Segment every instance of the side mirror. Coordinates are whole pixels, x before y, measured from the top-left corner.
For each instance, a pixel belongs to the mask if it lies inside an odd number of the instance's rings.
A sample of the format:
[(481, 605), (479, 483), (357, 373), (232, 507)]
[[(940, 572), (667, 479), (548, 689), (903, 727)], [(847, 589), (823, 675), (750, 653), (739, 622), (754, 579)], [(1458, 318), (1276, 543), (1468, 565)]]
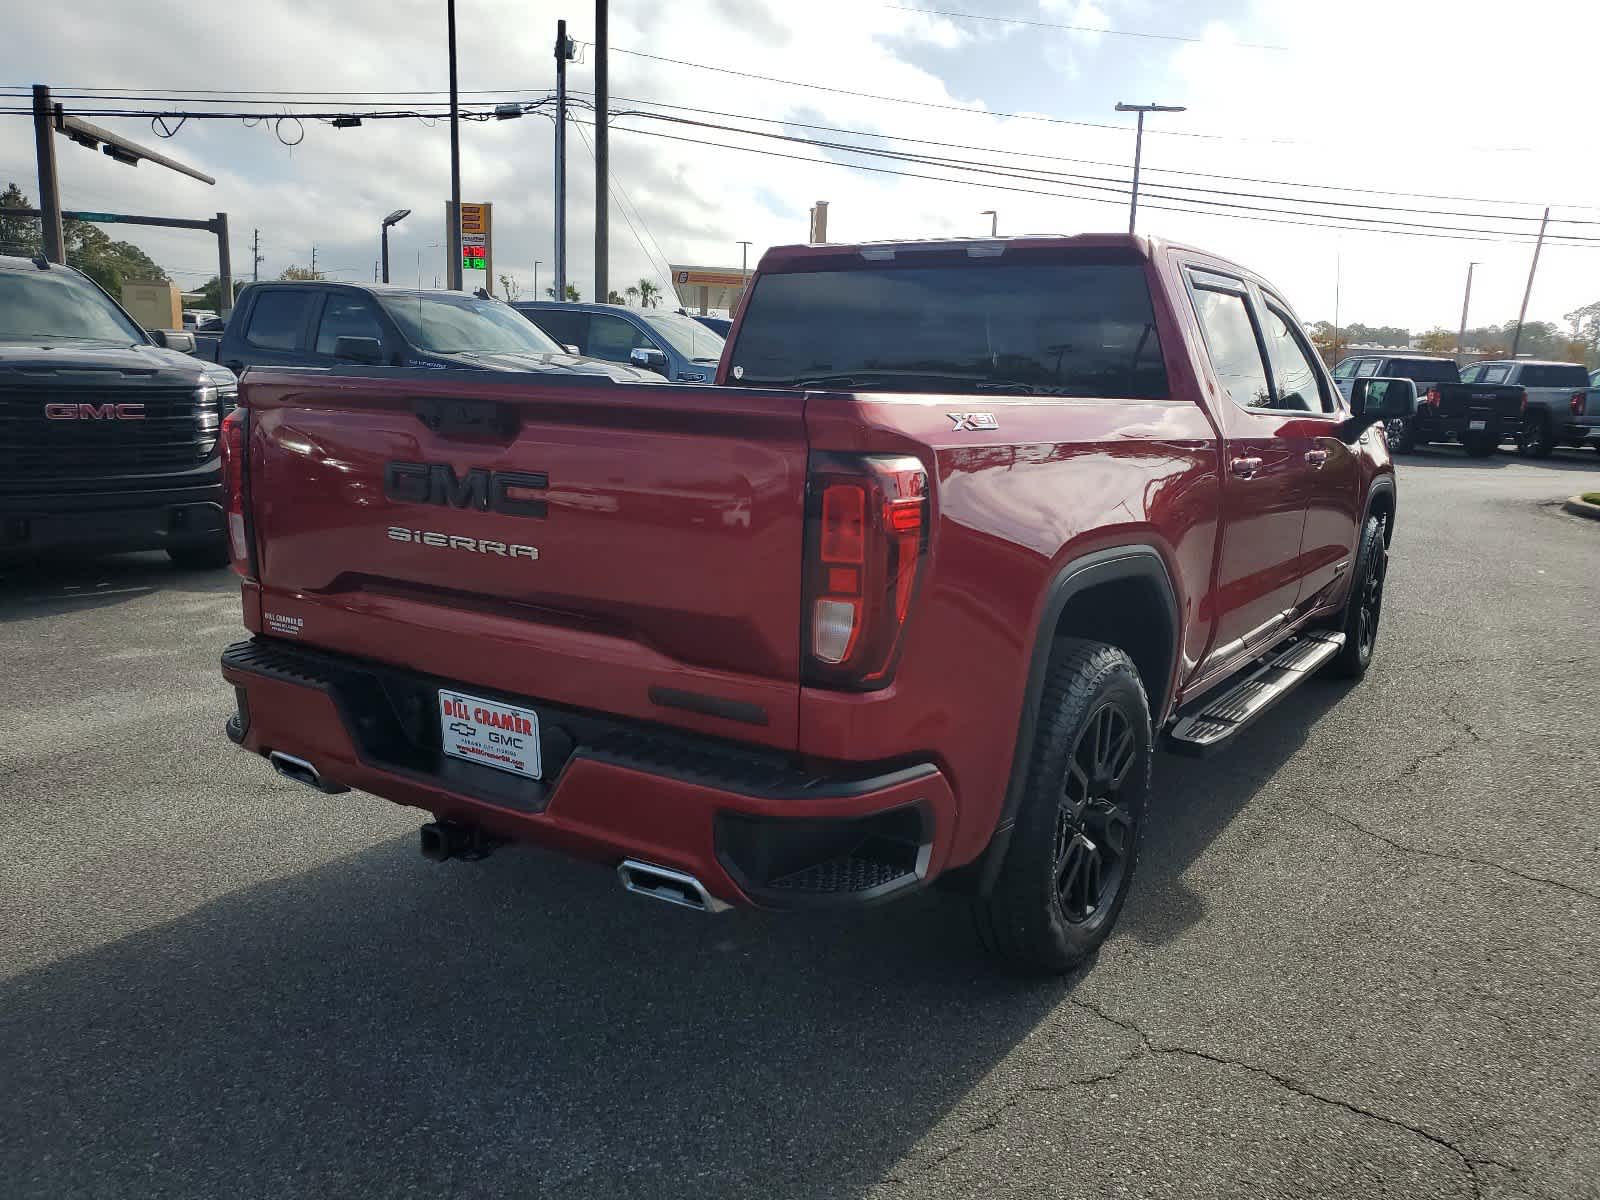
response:
[(193, 354), (196, 347), (196, 342), (192, 333), (180, 330), (165, 330), (157, 329), (149, 332), (152, 339), (156, 344), (165, 348), (185, 353)]
[(663, 375), (667, 374), (668, 366), (666, 354), (661, 349), (641, 347), (633, 349), (630, 353), (630, 362), (633, 366), (654, 371)]
[(1388, 421), (1409, 419), (1415, 411), (1417, 398), (1416, 385), (1411, 379), (1372, 376), (1353, 380), (1350, 401), (1351, 417), (1341, 428), (1343, 440), (1352, 440), (1370, 426)]
[(565, 344), (563, 347), (568, 354), (581, 357), (581, 350), (576, 344)]
[(383, 361), (383, 349), (379, 339), (370, 337), (350, 336), (341, 336), (336, 339), (334, 356), (336, 360), (380, 366)]

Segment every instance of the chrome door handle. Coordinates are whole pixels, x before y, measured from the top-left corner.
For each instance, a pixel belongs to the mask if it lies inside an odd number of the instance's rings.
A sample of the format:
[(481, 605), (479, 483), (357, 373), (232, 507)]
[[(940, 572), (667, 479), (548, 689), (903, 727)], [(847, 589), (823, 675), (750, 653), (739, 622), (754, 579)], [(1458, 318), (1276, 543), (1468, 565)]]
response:
[(1305, 457), (1305, 461), (1314, 468), (1320, 468), (1326, 464), (1329, 456), (1328, 451), (1320, 449), (1313, 449), (1306, 452)]
[(1237, 477), (1244, 479), (1254, 478), (1263, 464), (1263, 460), (1258, 457), (1239, 457), (1231, 460), (1230, 467), (1232, 474)]

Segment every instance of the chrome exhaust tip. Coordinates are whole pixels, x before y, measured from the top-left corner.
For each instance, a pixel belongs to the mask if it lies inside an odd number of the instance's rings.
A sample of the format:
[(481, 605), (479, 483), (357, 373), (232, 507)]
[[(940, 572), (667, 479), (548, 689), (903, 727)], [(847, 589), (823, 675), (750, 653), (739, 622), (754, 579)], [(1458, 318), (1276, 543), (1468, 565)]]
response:
[(348, 787), (323, 779), (316, 767), (308, 761), (275, 749), (267, 755), (269, 763), (279, 775), (310, 787), (325, 794), (337, 794), (349, 791)]
[(622, 862), (617, 869), (619, 878), (626, 891), (674, 905), (708, 913), (727, 911), (731, 905), (711, 895), (700, 881), (692, 875), (636, 860), (629, 859)]

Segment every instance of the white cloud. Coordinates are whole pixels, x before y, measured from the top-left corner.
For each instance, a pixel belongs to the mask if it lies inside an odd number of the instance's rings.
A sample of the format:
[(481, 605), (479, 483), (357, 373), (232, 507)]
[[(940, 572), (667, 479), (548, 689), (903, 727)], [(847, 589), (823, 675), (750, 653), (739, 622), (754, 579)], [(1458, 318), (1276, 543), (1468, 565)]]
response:
[[(1454, 325), (1466, 260), (1478, 258), (1474, 317), (1501, 321), (1516, 313), (1529, 254), (1525, 246), (1396, 238), (1156, 210), (1161, 182), (1257, 193), (1284, 190), (1273, 185), (1159, 175), (1166, 168), (1458, 195), (1582, 201), (1600, 191), (1587, 147), (1591, 83), (1585, 57), (1600, 31), (1600, 14), (1550, 0), (1529, 0), (1514, 23), (1484, 3), (1461, 3), (1443, 20), (1436, 5), (1355, 0), (1335, 11), (1256, 0), (1177, 9), (1140, 0), (1044, 0), (1031, 12), (1038, 20), (1204, 37), (1194, 44), (999, 26), (834, 0), (794, 6), (771, 0), (677, 0), (671, 5), (613, 5), (611, 86), (619, 111), (637, 99), (983, 146), (982, 151), (918, 147), (928, 153), (992, 159), (1009, 150), (1127, 164), (1131, 133), (990, 116), (978, 105), (1109, 124), (1114, 100), (1147, 98), (1190, 106), (1188, 114), (1152, 120), (1145, 144), (1149, 191), (1140, 226), (1237, 257), (1278, 282), (1307, 317), (1331, 316), (1335, 257), (1343, 257), (1344, 317), (1377, 322)], [(250, 230), (260, 227), (268, 275), (311, 257), (349, 278), (371, 278), (379, 217), (396, 206), (415, 210), (391, 237), (396, 277), (431, 284), (443, 268), (443, 204), (448, 192), (448, 125), (375, 121), (347, 131), (308, 121), (301, 145), (286, 149), (263, 127), (193, 121), (161, 148), (219, 176), (213, 189), (146, 165), (131, 171), (62, 141), (58, 153), (69, 207), (202, 216), (230, 212), (236, 273), (248, 275)], [(1069, 182), (983, 180), (974, 188), (841, 169), (821, 149), (619, 117), (611, 141), (615, 176), (668, 260), (737, 264), (740, 238), (763, 246), (804, 239), (809, 204), (829, 199), (836, 239), (980, 233), (979, 209), (999, 208), (1003, 231), (1079, 231), (1121, 227), (1122, 204), (1031, 193), (1070, 191)], [(158, 88), (444, 89), (443, 2), (258, 0), (246, 21), (232, 5), (187, 5), (179, 22), (155, 0), (64, 0), (0, 47), (4, 80)], [(496, 265), (531, 286), (535, 259), (545, 284), (551, 271), (551, 122), (532, 118), (462, 125), (464, 197), (496, 203)], [(554, 20), (565, 10), (573, 37), (591, 38), (591, 8), (513, 0), (462, 0), (462, 88), (520, 88), (536, 98), (552, 83)], [(1548, 248), (1530, 314), (1547, 320), (1596, 297), (1600, 250)], [(569, 138), (569, 267), (586, 296), (592, 291), (593, 167), (580, 135)], [(204, 235), (138, 231), (131, 237), (196, 284), (212, 269), (213, 249)], [(611, 207), (612, 287), (659, 271), (631, 233), (620, 205)], [(36, 191), (27, 121), (0, 120), (0, 174)], [(781, 78), (954, 107), (949, 111), (778, 84)], [(1126, 167), (1034, 160), (1028, 167), (1116, 179)], [(699, 70), (621, 53), (621, 48), (730, 68), (755, 78)], [(799, 160), (723, 150), (650, 134), (752, 145)], [(1484, 205), (1374, 197), (1372, 201), (1464, 211)], [(593, 87), (592, 54), (569, 74), (575, 90)], [(1415, 221), (1472, 225), (1471, 217), (1421, 215)], [(152, 140), (147, 124), (116, 122), (129, 135)], [(1530, 146), (1513, 154), (1472, 151), (1477, 146)], [(1240, 42), (1284, 44), (1288, 52), (1247, 49)], [(1600, 220), (1600, 212), (1561, 210), (1559, 216)], [(1197, 132), (1229, 134), (1223, 141), (1177, 136)]]

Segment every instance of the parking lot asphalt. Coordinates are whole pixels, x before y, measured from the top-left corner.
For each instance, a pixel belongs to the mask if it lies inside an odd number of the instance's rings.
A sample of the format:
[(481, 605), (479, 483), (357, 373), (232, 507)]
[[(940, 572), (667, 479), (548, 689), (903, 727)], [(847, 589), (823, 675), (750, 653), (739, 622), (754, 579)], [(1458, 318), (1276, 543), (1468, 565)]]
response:
[(874, 1196), (1584, 1198), (1600, 1194), (1600, 525), (1560, 513), (1560, 500), (1600, 480), (1600, 455), (1563, 451), (1546, 463), (1437, 450), (1402, 462), (1398, 530), (1376, 665), (1360, 686), (1315, 680), (1215, 760), (1160, 759), (1145, 858), (1121, 927), (1091, 969), (1060, 982), (997, 976), (976, 948), (960, 903), (938, 893), (849, 917), (697, 916), (623, 895), (610, 872), (517, 848), (477, 864), (429, 864), (416, 851), (420, 814), (359, 793), (326, 798), (277, 777), (221, 734), (230, 703), (216, 657), (240, 633), (232, 575), (175, 570), (159, 555), (0, 571), (0, 1193), (8, 1197), (586, 1196), (813, 1197)]

